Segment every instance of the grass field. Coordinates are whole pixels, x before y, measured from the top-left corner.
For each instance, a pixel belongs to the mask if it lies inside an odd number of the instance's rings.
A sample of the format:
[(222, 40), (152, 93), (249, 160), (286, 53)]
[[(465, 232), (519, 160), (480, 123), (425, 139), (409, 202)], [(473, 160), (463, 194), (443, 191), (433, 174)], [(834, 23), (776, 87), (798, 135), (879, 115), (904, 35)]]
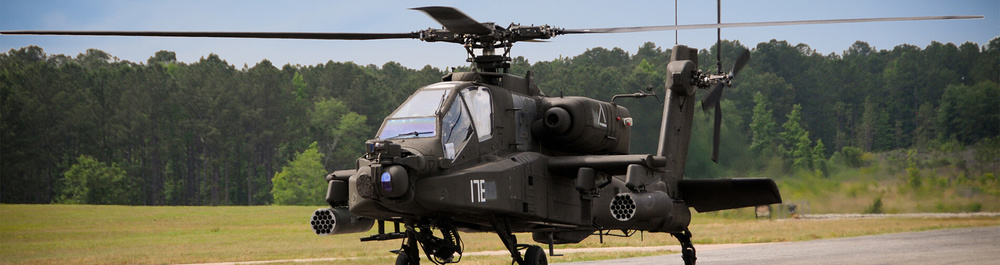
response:
[[(237, 207), (158, 207), (59, 205), (0, 205), (0, 264), (169, 264), (321, 258), (340, 258), (353, 264), (391, 264), (395, 257), (387, 250), (399, 248), (400, 240), (359, 243), (358, 238), (370, 233), (328, 236), (317, 236), (310, 230), (308, 219), (315, 207), (277, 206)], [(999, 218), (926, 219), (922, 218), (902, 218), (847, 220), (794, 220), (760, 221), (746, 218), (747, 214), (695, 214), (691, 227), (696, 244), (774, 242), (794, 241), (949, 228), (1000, 225)], [(641, 237), (623, 238), (605, 237), (604, 245), (594, 236), (578, 244), (556, 246), (562, 248), (614, 246), (646, 246), (677, 245), (676, 240), (668, 235), (646, 233)], [(466, 252), (503, 250), (502, 245), (493, 233), (464, 233)], [(550, 257), (551, 262), (616, 258), (620, 257), (661, 254), (666, 252), (603, 252)], [(509, 256), (466, 256), (461, 264), (507, 264)], [(530, 241), (530, 235), (518, 235), (521, 242)]]

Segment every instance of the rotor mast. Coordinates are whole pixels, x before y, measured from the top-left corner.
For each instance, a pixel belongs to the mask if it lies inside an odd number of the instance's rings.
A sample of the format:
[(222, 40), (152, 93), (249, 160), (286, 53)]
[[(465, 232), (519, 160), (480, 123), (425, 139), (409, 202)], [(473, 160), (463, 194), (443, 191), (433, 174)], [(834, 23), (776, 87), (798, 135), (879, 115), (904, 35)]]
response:
[[(481, 23), (458, 10), (450, 7), (431, 6), (412, 9), (424, 12), (443, 26), (445, 30), (428, 29), (420, 32), (421, 40), (429, 42), (443, 41), (462, 44), (465, 48), (469, 57), (467, 61), (472, 62), (479, 71), (488, 72), (509, 72), (511, 58), (509, 54), (512, 44), (518, 41), (527, 41), (539, 39), (547, 39), (557, 35), (558, 30), (547, 25), (537, 26), (523, 26), (511, 23), (507, 28), (500, 27), (491, 22)], [(498, 54), (497, 49), (503, 49), (502, 53)], [(477, 50), (481, 51), (479, 55), (475, 54)]]

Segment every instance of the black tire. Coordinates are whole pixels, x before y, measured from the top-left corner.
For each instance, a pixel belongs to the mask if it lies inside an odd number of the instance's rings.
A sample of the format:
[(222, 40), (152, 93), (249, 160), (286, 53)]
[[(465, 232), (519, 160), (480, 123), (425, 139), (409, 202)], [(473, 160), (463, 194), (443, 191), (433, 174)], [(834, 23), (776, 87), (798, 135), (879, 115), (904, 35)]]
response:
[(524, 265), (547, 265), (547, 261), (545, 251), (539, 246), (533, 245), (528, 247), (525, 253), (524, 258)]
[(696, 253), (694, 248), (686, 248), (682, 250), (682, 257), (685, 263), (685, 265), (695, 265), (696, 263)]
[(397, 258), (395, 262), (396, 265), (410, 265), (410, 260), (408, 256), (407, 256), (405, 252), (399, 252), (401, 253), (397, 255)]

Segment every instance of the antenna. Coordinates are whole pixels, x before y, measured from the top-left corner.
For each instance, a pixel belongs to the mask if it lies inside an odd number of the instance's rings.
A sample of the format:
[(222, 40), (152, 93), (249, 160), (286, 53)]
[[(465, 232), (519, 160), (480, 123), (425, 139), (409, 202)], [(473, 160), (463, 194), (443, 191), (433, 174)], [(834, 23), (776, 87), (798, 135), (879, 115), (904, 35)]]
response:
[[(675, 10), (674, 8), (675, 14), (675, 26), (679, 25), (678, 24), (678, 3), (677, 5), (678, 0), (675, 0)], [(678, 41), (678, 30), (675, 30), (675, 45), (679, 44)]]

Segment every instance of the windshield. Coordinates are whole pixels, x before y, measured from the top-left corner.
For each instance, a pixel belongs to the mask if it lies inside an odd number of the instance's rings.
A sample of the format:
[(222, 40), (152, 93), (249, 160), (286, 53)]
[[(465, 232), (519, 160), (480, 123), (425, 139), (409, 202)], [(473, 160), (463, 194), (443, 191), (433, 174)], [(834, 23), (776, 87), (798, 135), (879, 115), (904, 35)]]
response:
[(449, 90), (441, 89), (437, 89), (435, 90), (423, 90), (416, 93), (406, 102), (402, 105), (392, 114), (391, 118), (416, 117), (422, 117), (435, 116), (435, 111), (437, 111), (445, 94)]
[(435, 113), (440, 106), (442, 100), (448, 90), (444, 89), (435, 89), (431, 90), (423, 90), (416, 93), (388, 117), (376, 138), (383, 139), (415, 138), (432, 137), (436, 136), (436, 120)]
[(436, 117), (418, 117), (416, 118), (409, 118), (391, 119), (387, 120), (383, 129), (377, 138), (382, 139), (412, 138), (425, 137), (432, 137), (436, 135), (435, 133)]

